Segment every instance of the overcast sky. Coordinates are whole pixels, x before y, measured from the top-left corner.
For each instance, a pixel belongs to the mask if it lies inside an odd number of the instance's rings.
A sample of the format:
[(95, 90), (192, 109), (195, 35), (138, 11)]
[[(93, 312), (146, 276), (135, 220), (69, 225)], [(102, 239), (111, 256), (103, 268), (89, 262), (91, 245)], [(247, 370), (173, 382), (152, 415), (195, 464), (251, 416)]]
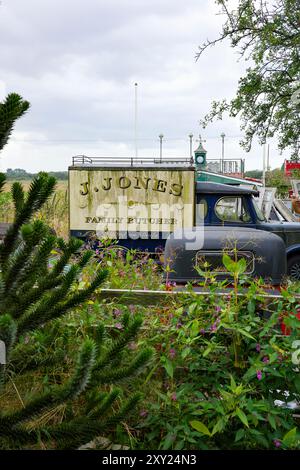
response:
[[(219, 158), (221, 154), (221, 132), (225, 132), (225, 158), (246, 158), (246, 169), (262, 168), (262, 150), (256, 143), (247, 155), (239, 145), (240, 132), (238, 120), (226, 118), (211, 125), (204, 130), (200, 130), (199, 121), (209, 109), (212, 100), (233, 97), (239, 79), (246, 65), (238, 60), (238, 56), (227, 43), (208, 50), (197, 63), (194, 58), (199, 45), (208, 38), (216, 37), (223, 21), (213, 0), (1, 0), (0, 5), (0, 100), (9, 92), (18, 92), (31, 103), (31, 111), (17, 123), (13, 137), (1, 154), (1, 166), (3, 170), (19, 167), (29, 171), (46, 170), (66, 170), (73, 155), (80, 154), (95, 156), (134, 156), (134, 83), (138, 82), (138, 156), (157, 156), (159, 152), (159, 133), (165, 134), (164, 155), (189, 156), (188, 134), (192, 132), (196, 139), (201, 131), (209, 158)], [(272, 141), (270, 151), (272, 168), (281, 165), (283, 158)]]

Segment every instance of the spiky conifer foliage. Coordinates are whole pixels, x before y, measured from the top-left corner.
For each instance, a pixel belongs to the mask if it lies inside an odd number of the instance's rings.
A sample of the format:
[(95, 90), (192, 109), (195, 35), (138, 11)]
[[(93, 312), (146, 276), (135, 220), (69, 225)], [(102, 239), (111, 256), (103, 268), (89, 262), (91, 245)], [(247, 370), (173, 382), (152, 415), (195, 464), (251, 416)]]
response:
[(21, 96), (16, 93), (10, 93), (2, 103), (0, 101), (0, 152), (3, 148), (5, 144), (6, 145), (12, 132), (15, 121), (19, 118), (26, 113), (30, 106), (29, 102), (24, 100)]
[[(25, 341), (38, 332), (47, 329), (60, 328), (59, 323), (64, 315), (87, 300), (102, 283), (107, 274), (105, 270), (97, 270), (94, 278), (86, 288), (78, 289), (78, 281), (83, 269), (94, 255), (92, 251), (78, 252), (82, 242), (74, 238), (67, 242), (55, 236), (47, 226), (39, 220), (32, 220), (33, 215), (42, 207), (54, 190), (55, 179), (41, 172), (32, 182), (27, 195), (25, 195), (21, 183), (14, 183), (11, 190), (15, 208), (15, 219), (0, 246), (0, 339), (6, 346), (6, 365), (0, 365), (0, 400), (9, 383), (23, 374), (26, 382), (26, 374), (37, 372), (42, 378), (46, 367), (49, 375), (54, 366), (64, 361), (64, 351), (54, 351), (49, 354), (37, 349), (35, 341)], [(65, 449), (76, 448), (116, 425), (132, 411), (140, 398), (140, 393), (135, 393), (123, 402), (120, 398), (121, 390), (115, 386), (118, 381), (127, 380), (139, 371), (151, 357), (151, 350), (147, 349), (129, 356), (128, 343), (135, 340), (142, 322), (141, 318), (124, 315), (122, 329), (115, 339), (106, 338), (104, 325), (99, 324), (92, 334), (83, 338), (77, 358), (70, 357), (73, 371), (65, 382), (53, 385), (43, 391), (34, 393), (17, 409), (0, 411), (0, 448), (26, 448), (42, 441), (45, 446)], [(80, 398), (81, 406), (74, 411), (64, 414), (60, 423), (51, 422), (41, 425), (39, 418), (63, 405), (69, 405)], [(53, 266), (49, 268), (49, 260), (54, 249), (59, 254)], [(5, 179), (0, 175), (0, 187)]]

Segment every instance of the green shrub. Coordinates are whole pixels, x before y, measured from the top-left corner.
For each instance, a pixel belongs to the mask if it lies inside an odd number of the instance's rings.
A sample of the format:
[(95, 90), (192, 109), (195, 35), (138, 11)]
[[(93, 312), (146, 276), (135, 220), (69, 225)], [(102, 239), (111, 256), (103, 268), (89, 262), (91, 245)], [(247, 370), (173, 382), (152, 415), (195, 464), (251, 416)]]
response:
[[(193, 296), (192, 292), (181, 306), (174, 309), (169, 317), (169, 322), (153, 340), (153, 344), (159, 352), (159, 362), (151, 380), (155, 381), (156, 387), (148, 403), (144, 403), (142, 413), (143, 418), (138, 427), (142, 444), (145, 448), (174, 449), (246, 449), (300, 448), (300, 437), (298, 429), (298, 419), (289, 407), (288, 402), (300, 403), (299, 340), (300, 321), (294, 316), (300, 307), (290, 287), (282, 291), (283, 297), (280, 301), (267, 301), (263, 296), (263, 282), (247, 279), (248, 289), (243, 294), (243, 285), (246, 280), (243, 275), (244, 265), (243, 260), (236, 262), (225, 255), (224, 263), (232, 273), (235, 280), (232, 289), (222, 296), (217, 294), (217, 290), (226, 287), (223, 283), (205, 281), (206, 289), (211, 290), (208, 296)], [(289, 336), (283, 334), (279, 324), (282, 318), (291, 330)]]
[[(97, 268), (89, 282), (80, 288), (80, 280), (83, 271), (95, 253), (90, 251), (79, 252), (82, 242), (74, 238), (67, 242), (55, 236), (41, 220), (30, 221), (43, 206), (53, 192), (56, 180), (42, 172), (32, 182), (26, 196), (20, 183), (14, 183), (12, 189), (15, 217), (13, 224), (8, 230), (0, 247), (0, 326), (1, 356), (5, 356), (0, 365), (0, 392), (5, 396), (10, 395), (12, 386), (18, 398), (18, 403), (5, 403), (0, 412), (0, 449), (15, 449), (38, 445), (51, 448), (76, 448), (115, 426), (131, 413), (140, 399), (140, 394), (136, 390), (123, 400), (121, 390), (114, 385), (132, 377), (146, 364), (151, 356), (151, 349), (145, 348), (139, 352), (128, 352), (127, 345), (135, 340), (142, 323), (140, 315), (133, 318), (126, 314), (120, 319), (121, 329), (114, 337), (106, 337), (103, 324), (99, 319), (92, 331), (88, 329), (79, 342), (76, 333), (72, 337), (59, 326), (59, 320), (72, 310), (82, 306), (103, 282), (108, 272)], [(6, 180), (4, 175), (0, 174), (0, 189)], [(23, 391), (23, 399), (18, 391), (20, 386)]]

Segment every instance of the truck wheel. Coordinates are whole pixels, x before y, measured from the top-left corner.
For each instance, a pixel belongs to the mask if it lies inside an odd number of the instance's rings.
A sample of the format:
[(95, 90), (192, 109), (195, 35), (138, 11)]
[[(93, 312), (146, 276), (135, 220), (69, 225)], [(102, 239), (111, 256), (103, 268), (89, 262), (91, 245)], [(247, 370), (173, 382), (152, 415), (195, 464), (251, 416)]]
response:
[(292, 278), (294, 280), (300, 281), (300, 254), (296, 254), (298, 255), (291, 256), (287, 261), (287, 270), (288, 276)]

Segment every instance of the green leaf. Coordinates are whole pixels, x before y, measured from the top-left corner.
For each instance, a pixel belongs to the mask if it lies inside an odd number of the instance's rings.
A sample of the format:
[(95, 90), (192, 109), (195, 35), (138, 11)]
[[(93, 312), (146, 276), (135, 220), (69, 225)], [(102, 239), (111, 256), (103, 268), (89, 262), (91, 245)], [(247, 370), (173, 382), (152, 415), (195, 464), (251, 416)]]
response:
[(227, 270), (227, 271), (232, 273), (235, 272), (236, 264), (225, 252), (222, 259), (224, 265)]
[(245, 435), (245, 430), (243, 429), (239, 429), (236, 433), (235, 438), (235, 442), (237, 442), (242, 439)]
[(230, 377), (230, 388), (233, 393), (236, 389), (236, 383), (232, 375)]
[(236, 328), (236, 330), (242, 334), (244, 336), (255, 341), (255, 338), (246, 331), (240, 328)]
[(188, 310), (189, 310), (189, 314), (193, 314), (196, 309), (198, 304), (196, 303), (198, 302), (194, 302), (190, 304)]
[(191, 337), (193, 338), (197, 336), (199, 332), (200, 327), (199, 326), (199, 321), (197, 320), (193, 320), (191, 324), (191, 330), (190, 328)]
[(293, 428), (285, 434), (282, 440), (285, 444), (290, 444), (294, 441), (296, 437), (297, 429), (295, 426), (294, 428)]
[(169, 377), (173, 378), (174, 370), (173, 365), (170, 360), (169, 360), (165, 358), (164, 359), (164, 363), (163, 365)]
[(252, 299), (248, 302), (247, 309), (249, 314), (252, 315), (255, 313), (256, 305), (256, 303), (254, 299)]
[(248, 420), (244, 412), (239, 408), (237, 408), (235, 412), (235, 413), (239, 418), (244, 425), (248, 428), (249, 428)]
[(271, 426), (275, 431), (276, 429), (277, 428), (275, 419), (273, 415), (268, 415), (268, 420)]
[(205, 351), (203, 353), (203, 357), (209, 356), (208, 355), (212, 350), (212, 345), (209, 345)]
[(191, 350), (192, 349), (188, 347), (184, 349), (181, 354), (181, 357), (184, 359), (190, 354)]
[(211, 437), (212, 434), (211, 433), (204, 423), (200, 422), (201, 421), (193, 420), (195, 421), (191, 421), (190, 424), (194, 429), (201, 433), (210, 437)]
[(294, 384), (296, 389), (299, 394), (300, 392), (300, 374), (298, 373), (299, 374), (294, 374), (296, 375), (294, 380)]
[(247, 267), (247, 263), (245, 258), (241, 258), (236, 264), (236, 269), (237, 267), (236, 272), (237, 274), (241, 274), (244, 273)]
[(222, 418), (218, 420), (213, 429), (211, 435), (212, 436), (217, 433), (223, 431), (224, 427), (225, 427), (225, 423), (223, 418)]
[(163, 450), (167, 450), (171, 449), (173, 444), (174, 444), (174, 437), (173, 433), (168, 433), (168, 434), (165, 439), (164, 439), (162, 448)]

